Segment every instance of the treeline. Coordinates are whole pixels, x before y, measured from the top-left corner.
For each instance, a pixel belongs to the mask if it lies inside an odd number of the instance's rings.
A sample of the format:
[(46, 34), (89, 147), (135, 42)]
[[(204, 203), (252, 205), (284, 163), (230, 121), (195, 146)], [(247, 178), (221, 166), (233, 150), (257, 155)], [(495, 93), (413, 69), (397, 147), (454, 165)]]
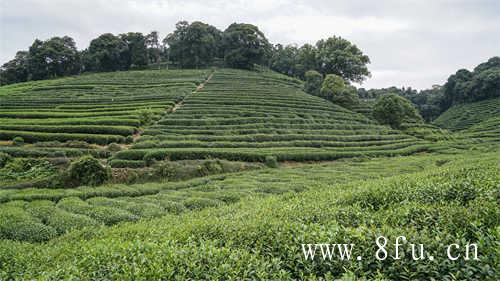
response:
[(197, 21), (191, 23), (183, 21), (176, 23), (175, 30), (161, 40), (157, 31), (145, 35), (138, 32), (132, 32), (116, 35), (105, 33), (92, 40), (87, 48), (81, 51), (76, 48), (75, 41), (69, 36), (51, 38), (45, 41), (36, 39), (27, 51), (18, 51), (14, 59), (2, 65), (0, 69), (0, 85), (35, 80), (48, 79), (79, 74), (83, 72), (97, 72), (139, 69), (166, 64), (179, 68), (196, 68), (216, 65), (235, 68), (251, 69), (256, 65), (266, 66), (278, 72), (304, 79), (307, 70), (315, 70), (323, 75), (334, 74), (341, 76), (346, 81), (360, 82), (370, 75), (366, 65), (371, 61), (357, 47), (347, 40), (334, 36), (325, 40), (320, 40), (314, 45), (307, 44), (300, 47), (291, 45), (287, 46), (271, 44), (257, 26), (244, 23), (234, 23), (222, 31), (211, 25)]
[(453, 106), (459, 104), (479, 101), (491, 98), (500, 97), (500, 57), (496, 56), (491, 58), (486, 62), (480, 64), (471, 71), (464, 69), (460, 69), (454, 74), (450, 75), (446, 82), (443, 86), (435, 85), (432, 88), (419, 91), (415, 90), (410, 87), (406, 88), (389, 87), (389, 88), (367, 90), (363, 88), (358, 89), (358, 96), (362, 99), (376, 99), (384, 95), (392, 93), (406, 98), (412, 102), (426, 121), (431, 121), (438, 117), (441, 113)]

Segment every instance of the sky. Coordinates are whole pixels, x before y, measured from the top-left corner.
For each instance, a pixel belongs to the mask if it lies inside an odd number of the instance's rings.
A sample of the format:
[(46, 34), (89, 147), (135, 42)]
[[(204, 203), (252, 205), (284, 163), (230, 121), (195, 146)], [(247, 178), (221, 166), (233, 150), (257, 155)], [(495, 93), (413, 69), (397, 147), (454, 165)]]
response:
[(470, 69), (491, 57), (500, 55), (500, 0), (351, 0), (347, 1), (325, 0), (284, 0), (280, 1), (264, 0), (206, 0), (202, 1), (186, 0), (181, 1), (157, 0), (128, 1), (123, 0), (0, 0), (0, 64), (10, 60), (18, 50), (27, 50), (35, 38), (45, 40), (51, 37), (67, 35), (74, 38), (79, 49), (85, 49), (93, 38), (108, 32), (116, 34), (134, 31), (146, 33), (156, 29), (162, 38), (172, 31), (179, 20), (207, 22), (223, 30), (232, 22), (242, 22), (255, 24), (263, 31), (271, 43), (294, 44), (314, 43), (320, 39), (336, 35), (347, 39), (357, 45), (372, 61), (368, 67), (373, 75), (360, 86), (366, 88), (377, 88), (393, 86), (424, 89), (436, 84), (444, 84), (448, 76), (461, 68)]

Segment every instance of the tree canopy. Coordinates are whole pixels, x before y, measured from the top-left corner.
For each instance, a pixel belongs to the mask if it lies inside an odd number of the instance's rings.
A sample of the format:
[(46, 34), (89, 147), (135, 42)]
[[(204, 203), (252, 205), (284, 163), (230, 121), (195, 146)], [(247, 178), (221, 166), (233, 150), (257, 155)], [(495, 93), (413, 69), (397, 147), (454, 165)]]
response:
[(487, 62), (479, 64), (472, 72), (465, 69), (461, 69), (449, 77), (444, 87), (444, 94), (441, 106), (443, 110), (457, 104), (482, 100), (496, 97), (500, 97), (500, 57), (492, 57)]
[(399, 129), (404, 121), (420, 122), (423, 120), (415, 108), (410, 101), (403, 97), (396, 94), (387, 94), (389, 95), (384, 95), (378, 98), (373, 108), (373, 115), (376, 120), (382, 124), (388, 125), (395, 129)]
[(255, 25), (242, 23), (233, 23), (224, 31), (223, 36), (224, 60), (226, 65), (235, 68), (252, 69), (254, 64), (262, 64), (265, 62), (265, 58), (271, 53), (271, 46), (263, 33)]
[(171, 65), (182, 68), (194, 68), (221, 65), (234, 68), (251, 69), (256, 65), (266, 66), (280, 73), (304, 79), (307, 71), (314, 70), (323, 75), (336, 74), (347, 82), (360, 82), (370, 75), (366, 65), (371, 61), (355, 45), (345, 39), (334, 36), (324, 40), (320, 40), (315, 44), (306, 44), (302, 46), (290, 45), (270, 44), (263, 32), (257, 26), (246, 23), (232, 23), (223, 32), (211, 25), (198, 21), (191, 22), (181, 21), (175, 25), (175, 30), (160, 41), (158, 32), (154, 31), (146, 35), (139, 32), (130, 32), (117, 35), (105, 33), (92, 40), (86, 49), (78, 51), (72, 38), (67, 36), (52, 38), (46, 41), (35, 40), (28, 51), (19, 52), (14, 59), (4, 64), (0, 69), (0, 85), (32, 80), (46, 79), (76, 74), (87, 71), (93, 72), (138, 69), (154, 66)]
[(365, 78), (370, 76), (370, 73), (367, 68), (366, 64), (370, 63), (369, 57), (363, 54), (359, 48), (347, 40), (340, 37), (333, 36), (325, 40), (321, 40), (316, 43), (317, 53), (316, 59), (319, 65), (319, 72), (325, 74), (335, 74), (348, 81), (355, 82), (362, 82)]
[(350, 85), (346, 84), (342, 77), (338, 75), (334, 74), (328, 74), (323, 81), (320, 91), (320, 96), (331, 101), (336, 104), (340, 105), (347, 108), (351, 108), (360, 101), (355, 88)]
[(121, 39), (121, 38), (110, 33), (106, 33), (91, 41), (88, 49), (84, 53), (84, 60), (85, 70), (92, 71), (109, 71), (124, 70), (128, 69), (130, 60), (129, 59), (129, 48), (126, 42)]
[(29, 79), (38, 80), (65, 76), (79, 73), (81, 65), (80, 56), (76, 48), (74, 40), (71, 37), (65, 36), (63, 37), (54, 37), (46, 41), (36, 40), (34, 42), (29, 49), (27, 60), (28, 65)]
[(168, 45), (171, 59), (178, 62), (180, 66), (187, 67), (198, 67), (202, 65), (207, 65), (212, 62), (214, 58), (218, 55), (221, 42), (222, 32), (213, 26), (197, 21), (190, 24), (186, 21), (181, 21), (176, 24), (176, 30), (168, 35), (163, 41)]

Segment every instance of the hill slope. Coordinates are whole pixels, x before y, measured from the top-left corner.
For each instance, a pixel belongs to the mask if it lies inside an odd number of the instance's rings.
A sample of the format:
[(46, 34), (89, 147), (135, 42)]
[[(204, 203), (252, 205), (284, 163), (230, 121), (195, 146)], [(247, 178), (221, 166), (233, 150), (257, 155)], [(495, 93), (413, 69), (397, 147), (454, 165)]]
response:
[(355, 113), (317, 97), (304, 93), (297, 81), (275, 73), (262, 73), (225, 69), (216, 71), (203, 88), (195, 93), (188, 95), (174, 113), (165, 115), (154, 125), (147, 128), (142, 137), (130, 150), (119, 152), (114, 160), (127, 161), (137, 166), (137, 161), (194, 159), (215, 158), (248, 161), (264, 161), (267, 156), (275, 156), (278, 161), (289, 161), (330, 160), (346, 157), (409, 154), (425, 148), (424, 144), (415, 138), (376, 124), (361, 114)]
[(500, 97), (495, 99), (492, 99), (471, 103), (462, 104), (454, 106), (439, 116), (433, 123), (438, 126), (447, 129), (455, 131), (464, 130), (483, 121), (485, 121), (491, 118), (500, 116)]
[[(90, 152), (96, 156), (107, 157), (105, 151), (91, 149), (80, 141), (92, 144), (105, 145), (113, 142), (118, 143), (132, 142), (131, 136), (149, 119), (156, 119), (173, 107), (176, 102), (191, 91), (206, 78), (207, 71), (187, 70), (163, 71), (134, 71), (93, 74), (55, 80), (25, 83), (2, 87), (0, 98), (0, 140), (9, 141), (16, 137), (22, 137), (26, 143), (37, 143), (36, 147), (28, 146), (20, 148), (0, 146), (0, 150), (16, 156), (29, 157), (35, 156), (46, 157), (76, 156)], [(69, 141), (79, 141), (81, 143), (63, 144)]]

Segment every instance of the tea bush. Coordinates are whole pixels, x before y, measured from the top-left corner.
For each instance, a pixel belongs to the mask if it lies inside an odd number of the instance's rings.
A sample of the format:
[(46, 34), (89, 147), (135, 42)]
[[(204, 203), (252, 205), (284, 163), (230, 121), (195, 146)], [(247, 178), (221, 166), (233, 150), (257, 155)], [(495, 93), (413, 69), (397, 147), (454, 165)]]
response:
[(104, 167), (99, 161), (91, 156), (84, 156), (71, 163), (69, 167), (63, 176), (62, 179), (64, 186), (73, 187), (83, 185), (97, 186), (102, 184), (109, 180), (111, 176), (109, 168)]

